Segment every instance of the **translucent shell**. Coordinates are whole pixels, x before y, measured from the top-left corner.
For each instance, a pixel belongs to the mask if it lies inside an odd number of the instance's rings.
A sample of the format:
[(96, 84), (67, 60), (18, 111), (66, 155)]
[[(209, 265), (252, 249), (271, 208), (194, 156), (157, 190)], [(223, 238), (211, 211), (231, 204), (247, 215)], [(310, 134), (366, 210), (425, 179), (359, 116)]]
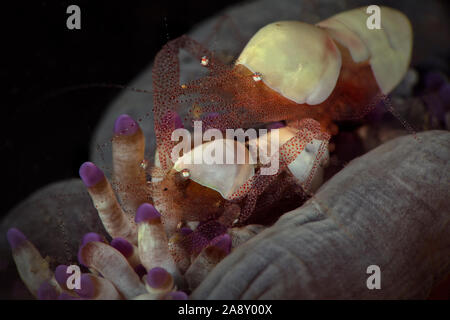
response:
[(412, 27), (407, 17), (401, 12), (391, 8), (385, 7), (380, 7), (380, 15), (381, 29), (369, 29), (367, 26), (367, 20), (369, 16), (366, 12), (366, 6), (352, 10), (343, 12), (317, 24), (317, 26), (321, 27), (335, 40), (348, 49), (354, 61), (358, 63), (369, 60), (373, 73), (379, 87), (384, 94), (388, 93), (400, 82), (408, 68), (410, 62), (412, 49)]
[[(323, 172), (329, 161), (329, 155), (328, 148), (324, 148), (325, 152), (321, 153), (317, 163), (317, 167), (313, 173), (313, 171), (316, 160), (322, 145), (329, 142), (325, 139), (321, 140), (313, 138), (310, 142), (305, 145), (305, 146), (292, 162), (287, 165), (288, 169), (300, 184), (305, 184), (310, 177), (311, 179), (309, 191), (313, 192), (319, 188), (323, 181)], [(287, 126), (286, 127), (271, 130), (268, 134), (257, 139), (257, 143), (259, 146), (263, 146), (269, 150), (269, 154), (272, 155), (279, 150), (271, 147), (271, 136), (276, 130), (278, 133), (280, 147), (291, 139), (297, 135), (297, 129)]]
[(335, 44), (328, 34), (319, 28), (308, 24), (296, 21), (280, 21), (266, 26), (259, 30), (250, 40), (235, 63), (241, 64), (253, 72), (262, 74), (264, 83), (269, 87), (289, 99), (300, 104), (306, 103), (310, 105), (316, 105), (326, 100), (335, 87), (341, 69), (341, 55)]
[[(189, 170), (189, 178), (201, 185), (212, 189), (218, 192), (226, 199), (230, 197), (235, 191), (255, 174), (255, 170), (254, 165), (256, 161), (250, 154), (247, 148), (242, 143), (229, 139), (218, 139), (213, 141), (205, 143), (192, 149), (177, 160), (173, 168), (179, 172), (185, 170)], [(223, 163), (213, 163), (209, 164), (202, 161), (217, 148), (222, 148), (223, 152), (222, 159), (216, 158)], [(237, 163), (237, 151), (239, 147), (245, 157), (245, 163)], [(227, 154), (234, 154), (232, 161), (226, 161)], [(199, 159), (198, 156), (202, 157), (201, 163), (195, 163), (194, 159)]]
[[(219, 139), (203, 144), (186, 153), (175, 162), (174, 169), (179, 172), (189, 171), (189, 178), (201, 185), (212, 189), (220, 193), (223, 198), (228, 199), (236, 198), (238, 193), (242, 197), (249, 189), (245, 187), (255, 175), (256, 155), (252, 155), (245, 145), (230, 139)], [(287, 161), (287, 168), (298, 181), (300, 185), (308, 185), (308, 191), (315, 191), (323, 182), (323, 169), (328, 163), (328, 149), (323, 147), (327, 145), (328, 140), (325, 136), (321, 141), (313, 131), (303, 128), (305, 136), (311, 135), (310, 141), (305, 140), (303, 145), (297, 150), (289, 153), (290, 160), (284, 159), (280, 161)], [(280, 152), (280, 148), (285, 144), (295, 146), (295, 142), (291, 139), (299, 135), (298, 130), (292, 127), (285, 127), (278, 129), (273, 129), (268, 134), (255, 139), (255, 146), (262, 148), (268, 152), (258, 154), (260, 160), (264, 157), (263, 161), (267, 163), (271, 157)], [(200, 156), (204, 157), (210, 154), (213, 149), (223, 144), (222, 164), (195, 163), (195, 159)], [(245, 163), (239, 162), (235, 152), (239, 147), (245, 153)], [(235, 151), (232, 165), (226, 163), (226, 153)], [(277, 146), (272, 145), (271, 135), (278, 132), (278, 141)]]

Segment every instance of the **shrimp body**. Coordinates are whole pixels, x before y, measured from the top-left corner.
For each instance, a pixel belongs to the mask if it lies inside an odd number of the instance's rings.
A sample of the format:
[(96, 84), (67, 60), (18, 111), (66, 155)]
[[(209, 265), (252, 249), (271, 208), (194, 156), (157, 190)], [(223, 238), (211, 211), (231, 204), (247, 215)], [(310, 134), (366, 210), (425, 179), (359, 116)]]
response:
[[(282, 21), (269, 24), (258, 31), (249, 41), (233, 65), (226, 64), (199, 43), (185, 35), (166, 44), (156, 56), (153, 71), (155, 130), (160, 163), (163, 170), (170, 172), (174, 165), (169, 156), (176, 143), (170, 139), (176, 125), (172, 115), (177, 113), (184, 116), (183, 126), (192, 128), (192, 120), (202, 120), (203, 130), (214, 128), (223, 132), (227, 129), (260, 127), (276, 121), (285, 121), (294, 134), (279, 148), (280, 168), (277, 174), (280, 179), (284, 179), (280, 173), (288, 171), (293, 174), (301, 172), (302, 189), (307, 190), (327, 150), (330, 134), (336, 134), (337, 128), (334, 122), (347, 119), (358, 119), (365, 115), (399, 83), (406, 72), (410, 61), (412, 46), (412, 30), (408, 19), (396, 10), (381, 6), (381, 29), (368, 29), (365, 8), (350, 10), (332, 17), (315, 25), (294, 21)], [(241, 211), (240, 218), (243, 222), (259, 207), (255, 204), (269, 187), (277, 183), (277, 177), (265, 176), (256, 173), (239, 187), (235, 185), (224, 193), (226, 198), (245, 199), (245, 204)], [(180, 84), (180, 65), (178, 54), (181, 49), (188, 51), (209, 72), (204, 76), (186, 83)], [(321, 141), (308, 168), (296, 168), (297, 164), (307, 163), (298, 160), (306, 146), (315, 140)], [(196, 182), (204, 188), (217, 184), (217, 178), (205, 168), (200, 168)], [(272, 203), (280, 197), (271, 195)], [(214, 201), (221, 198), (215, 192)]]

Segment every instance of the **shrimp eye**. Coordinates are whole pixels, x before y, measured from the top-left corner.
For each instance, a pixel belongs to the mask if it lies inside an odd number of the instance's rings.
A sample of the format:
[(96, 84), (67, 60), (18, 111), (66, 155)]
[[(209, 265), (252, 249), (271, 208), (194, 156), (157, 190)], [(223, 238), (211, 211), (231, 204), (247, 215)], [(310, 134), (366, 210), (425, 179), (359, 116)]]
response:
[(180, 176), (184, 179), (189, 179), (190, 177), (190, 173), (189, 169), (184, 169), (180, 171)]
[(167, 191), (169, 189), (167, 187), (163, 189), (163, 191)]

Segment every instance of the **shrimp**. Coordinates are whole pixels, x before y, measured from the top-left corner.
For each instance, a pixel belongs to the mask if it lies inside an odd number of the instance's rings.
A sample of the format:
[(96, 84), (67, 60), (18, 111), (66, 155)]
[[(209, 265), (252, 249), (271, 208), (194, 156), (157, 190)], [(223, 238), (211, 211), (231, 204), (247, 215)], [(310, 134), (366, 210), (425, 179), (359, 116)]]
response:
[[(164, 171), (175, 168), (169, 156), (175, 145), (170, 136), (175, 128), (174, 114), (185, 114), (184, 120), (177, 121), (189, 127), (195, 119), (202, 121), (204, 130), (214, 128), (224, 131), (230, 128), (253, 128), (281, 121), (287, 124), (287, 132), (292, 132), (279, 151), (281, 167), (278, 173), (284, 170), (289, 171), (306, 191), (317, 173), (316, 169), (326, 163), (328, 139), (337, 132), (336, 121), (362, 118), (401, 81), (409, 66), (412, 48), (412, 29), (408, 18), (399, 11), (386, 7), (381, 7), (381, 29), (368, 29), (366, 22), (368, 17), (364, 8), (349, 10), (313, 25), (297, 21), (281, 21), (272, 23), (262, 28), (250, 39), (233, 65), (224, 64), (220, 58), (189, 37), (183, 36), (168, 42), (156, 56), (153, 70), (154, 100), (154, 118), (159, 162)], [(239, 187), (229, 181), (227, 185), (233, 185), (232, 189), (220, 190), (222, 195), (232, 193), (226, 200), (246, 198), (246, 213), (240, 216), (245, 220), (255, 208), (256, 200), (276, 178), (263, 176), (257, 172)], [(181, 49), (188, 51), (208, 71), (204, 77), (180, 84), (180, 67), (177, 55)], [(305, 161), (296, 161), (308, 145), (320, 141), (306, 171), (293, 166), (296, 162), (304, 166)], [(195, 182), (205, 186), (210, 186), (217, 182), (208, 169), (195, 169)], [(232, 180), (237, 177), (223, 172), (223, 176)]]

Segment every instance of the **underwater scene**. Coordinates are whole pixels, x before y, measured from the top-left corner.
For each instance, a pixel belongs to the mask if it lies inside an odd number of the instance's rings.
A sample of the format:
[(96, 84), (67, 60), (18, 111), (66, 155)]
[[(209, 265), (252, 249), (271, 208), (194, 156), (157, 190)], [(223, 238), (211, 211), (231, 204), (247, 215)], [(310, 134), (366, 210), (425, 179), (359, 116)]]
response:
[[(0, 230), (0, 299), (5, 300), (325, 300), (450, 300), (450, 3), (445, 1), (283, 0), (257, 0), (253, 1), (208, 1), (107, 3), (91, 1), (15, 4), (10, 19), (15, 21), (5, 38), (10, 56), (4, 69), (7, 98), (2, 139), (4, 189)], [(261, 314), (271, 310), (255, 308)]]

